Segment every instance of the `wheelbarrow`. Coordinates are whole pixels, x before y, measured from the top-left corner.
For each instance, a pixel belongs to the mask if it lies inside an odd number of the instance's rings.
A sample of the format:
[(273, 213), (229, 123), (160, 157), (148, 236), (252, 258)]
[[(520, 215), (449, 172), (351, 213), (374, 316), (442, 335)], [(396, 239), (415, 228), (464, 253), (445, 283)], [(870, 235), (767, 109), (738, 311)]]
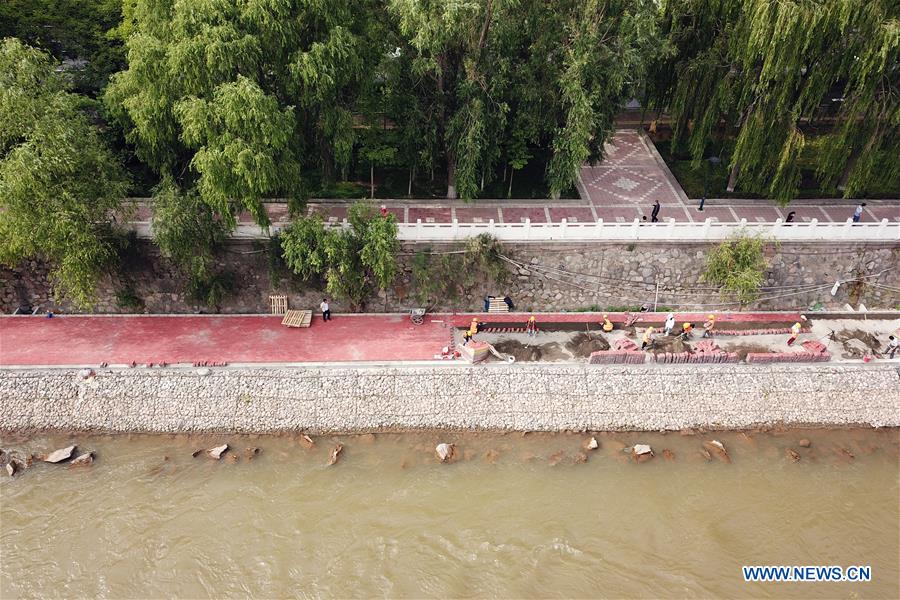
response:
[(410, 318), (411, 322), (415, 325), (419, 325), (423, 324), (426, 312), (426, 308), (411, 308), (410, 311)]

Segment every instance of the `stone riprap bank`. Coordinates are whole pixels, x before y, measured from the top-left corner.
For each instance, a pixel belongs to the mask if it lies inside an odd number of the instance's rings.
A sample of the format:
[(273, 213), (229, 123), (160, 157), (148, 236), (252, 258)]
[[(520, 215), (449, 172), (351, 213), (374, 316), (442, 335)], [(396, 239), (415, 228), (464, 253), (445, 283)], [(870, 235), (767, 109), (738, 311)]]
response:
[(455, 366), (320, 368), (267, 368), (103, 370), (84, 380), (75, 369), (0, 370), (0, 430), (97, 430), (113, 432), (266, 432), (299, 430), (343, 432), (392, 428), (448, 428), (513, 430), (616, 429), (657, 430), (690, 427), (738, 428), (777, 423), (794, 424), (900, 426), (900, 372), (895, 364), (861, 366), (803, 365), (768, 366), (728, 365), (632, 365), (610, 366), (571, 365), (459, 367)]

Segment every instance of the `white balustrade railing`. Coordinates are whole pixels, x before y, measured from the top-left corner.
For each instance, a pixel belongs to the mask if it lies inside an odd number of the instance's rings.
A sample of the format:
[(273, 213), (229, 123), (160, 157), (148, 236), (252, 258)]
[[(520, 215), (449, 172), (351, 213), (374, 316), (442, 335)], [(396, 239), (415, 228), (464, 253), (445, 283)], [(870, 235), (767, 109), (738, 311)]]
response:
[[(558, 223), (533, 223), (526, 219), (520, 223), (496, 223), (493, 219), (486, 223), (460, 223), (455, 219), (449, 223), (398, 223), (398, 239), (407, 242), (447, 242), (464, 240), (486, 232), (502, 241), (518, 242), (539, 241), (592, 241), (605, 242), (642, 241), (670, 241), (687, 242), (720, 241), (733, 236), (738, 232), (783, 241), (835, 242), (843, 241), (864, 242), (872, 241), (900, 242), (900, 222), (891, 222), (885, 219), (875, 223), (854, 223), (850, 220), (844, 223), (824, 223), (817, 221), (784, 223), (781, 219), (769, 223), (747, 222), (746, 218), (736, 223), (715, 221), (707, 218), (704, 222), (677, 222), (673, 219), (658, 224), (637, 220), (627, 223), (614, 223), (605, 221), (569, 223), (564, 219)], [(244, 223), (238, 225), (231, 237), (241, 239), (260, 239), (279, 232), (285, 225), (273, 224), (267, 231), (257, 225)], [(149, 222), (136, 222), (131, 225), (140, 237), (152, 237), (152, 231)], [(340, 222), (326, 223), (330, 227), (349, 227), (346, 219)]]

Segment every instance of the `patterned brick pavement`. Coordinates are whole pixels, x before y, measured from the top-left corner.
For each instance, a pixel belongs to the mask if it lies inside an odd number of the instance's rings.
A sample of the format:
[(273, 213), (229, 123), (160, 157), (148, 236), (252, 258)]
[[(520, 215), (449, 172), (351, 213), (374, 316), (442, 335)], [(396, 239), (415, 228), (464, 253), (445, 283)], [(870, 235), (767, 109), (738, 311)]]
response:
[[(567, 221), (581, 223), (601, 219), (605, 222), (626, 223), (649, 215), (654, 201), (659, 200), (661, 206), (660, 221), (701, 222), (708, 218), (720, 222), (738, 222), (744, 218), (750, 223), (765, 223), (786, 218), (789, 212), (795, 212), (794, 222), (807, 223), (816, 218), (819, 222), (843, 222), (850, 218), (857, 203), (853, 200), (797, 200), (784, 209), (764, 200), (709, 200), (702, 212), (698, 210), (697, 201), (688, 198), (648, 138), (636, 130), (617, 130), (606, 148), (607, 156), (600, 164), (581, 167), (578, 185), (581, 200), (480, 200), (473, 202), (438, 200), (374, 200), (375, 205), (385, 204), (401, 223), (443, 223), (455, 218), (462, 223), (521, 223), (527, 218), (536, 223)], [(900, 222), (900, 200), (871, 200), (865, 209), (862, 222), (876, 222), (885, 218), (892, 222)], [(310, 213), (317, 212), (333, 222), (346, 218), (348, 201), (311, 201), (308, 209)], [(272, 202), (267, 205), (272, 221), (277, 224), (288, 221), (286, 205)], [(151, 217), (148, 207), (140, 205), (135, 220), (146, 221)], [(253, 222), (249, 214), (241, 214), (239, 220), (246, 223)]]

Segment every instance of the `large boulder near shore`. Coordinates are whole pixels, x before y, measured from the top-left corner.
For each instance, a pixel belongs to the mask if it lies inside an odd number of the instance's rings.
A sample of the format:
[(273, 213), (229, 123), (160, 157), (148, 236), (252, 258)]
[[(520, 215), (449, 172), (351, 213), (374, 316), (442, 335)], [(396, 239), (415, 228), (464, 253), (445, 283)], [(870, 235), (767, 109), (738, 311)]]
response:
[(703, 441), (703, 448), (712, 456), (725, 463), (731, 463), (731, 459), (723, 444), (719, 440)]
[(645, 462), (651, 460), (654, 456), (652, 449), (649, 445), (643, 444), (636, 444), (632, 447), (631, 452), (632, 458), (637, 462)]
[(435, 452), (437, 456), (441, 462), (446, 462), (452, 459), (455, 453), (455, 444), (440, 443), (435, 447)]
[(71, 467), (86, 466), (91, 466), (94, 460), (93, 452), (88, 452), (80, 455), (73, 460), (70, 464)]
[(73, 445), (61, 449), (55, 450), (41, 459), (45, 462), (52, 463), (59, 463), (69, 459), (77, 446)]
[(208, 457), (218, 460), (220, 459), (223, 453), (227, 451), (229, 447), (227, 443), (207, 450)]

